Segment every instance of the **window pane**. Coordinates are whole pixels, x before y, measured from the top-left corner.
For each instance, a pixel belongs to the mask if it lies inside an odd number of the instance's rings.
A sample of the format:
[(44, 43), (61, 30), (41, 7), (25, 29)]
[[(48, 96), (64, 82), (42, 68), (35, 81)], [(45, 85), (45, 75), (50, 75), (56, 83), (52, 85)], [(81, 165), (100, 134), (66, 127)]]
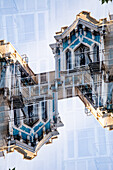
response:
[(15, 9), (16, 7), (18, 11), (19, 11), (24, 9), (24, 0), (16, 0), (14, 1)]
[(74, 131), (69, 131), (67, 134), (68, 148), (68, 158), (73, 158), (74, 156)]
[(42, 9), (46, 8), (46, 0), (37, 0), (37, 7), (38, 9)]
[(39, 15), (38, 13), (38, 26), (39, 36), (39, 40), (44, 40), (45, 38), (45, 17), (44, 13), (40, 13)]
[(26, 6), (27, 10), (35, 9), (35, 0), (30, 1), (32, 0), (26, 0)]
[(3, 8), (13, 8), (14, 6), (14, 1), (12, 0), (4, 0), (6, 1), (3, 0)]
[(6, 21), (7, 35), (7, 41), (12, 42), (10, 43), (15, 43), (15, 39), (14, 26), (14, 21), (12, 16), (8, 16), (6, 17)]
[(30, 15), (22, 15), (17, 17), (18, 32), (18, 40), (21, 42), (27, 41), (31, 41), (35, 39), (34, 24), (34, 15), (32, 14), (28, 14)]

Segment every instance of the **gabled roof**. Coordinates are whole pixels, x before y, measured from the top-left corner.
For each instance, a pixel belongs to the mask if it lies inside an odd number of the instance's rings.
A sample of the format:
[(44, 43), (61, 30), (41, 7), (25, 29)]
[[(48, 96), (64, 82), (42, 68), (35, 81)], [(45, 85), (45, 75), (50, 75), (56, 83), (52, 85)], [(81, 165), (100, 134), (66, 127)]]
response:
[(101, 26), (103, 24), (107, 24), (109, 23), (106, 18), (102, 19), (99, 20), (99, 21), (94, 18), (89, 14), (91, 13), (87, 11), (84, 11), (80, 12), (80, 13), (76, 15), (76, 19), (69, 27), (65, 26), (67, 27), (61, 27), (61, 31), (55, 33), (57, 34), (53, 37), (57, 40), (61, 39), (68, 35), (71, 31), (77, 27), (77, 25), (81, 24), (93, 30), (98, 31), (99, 26)]
[(84, 11), (80, 12), (77, 16), (76, 14), (76, 21), (79, 17), (80, 18), (93, 24), (97, 25), (99, 22), (100, 21), (98, 21), (94, 18), (90, 16), (90, 12), (86, 11)]

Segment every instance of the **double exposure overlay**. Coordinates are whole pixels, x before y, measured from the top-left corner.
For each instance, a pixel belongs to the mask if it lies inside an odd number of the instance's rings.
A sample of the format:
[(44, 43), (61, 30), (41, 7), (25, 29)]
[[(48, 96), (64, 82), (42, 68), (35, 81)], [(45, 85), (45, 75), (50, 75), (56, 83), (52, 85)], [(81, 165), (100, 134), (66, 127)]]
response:
[(98, 0), (89, 2), (87, 0), (78, 2), (73, 0), (10, 0), (0, 0), (0, 169), (18, 169), (65, 170), (97, 170), (112, 170), (112, 166), (113, 162), (112, 158), (113, 122), (113, 75), (112, 71), (113, 63), (113, 10), (113, 5), (111, 2), (103, 5)]

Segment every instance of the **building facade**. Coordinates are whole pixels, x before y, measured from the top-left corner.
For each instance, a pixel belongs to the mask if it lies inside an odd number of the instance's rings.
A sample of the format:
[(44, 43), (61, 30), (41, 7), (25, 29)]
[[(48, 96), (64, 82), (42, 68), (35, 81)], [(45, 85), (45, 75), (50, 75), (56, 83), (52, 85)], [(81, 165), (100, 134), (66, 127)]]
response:
[(61, 98), (63, 98), (75, 96), (79, 96), (86, 106), (86, 110), (87, 114), (91, 112), (103, 127), (108, 127), (111, 131), (113, 119), (112, 116), (112, 105), (113, 101), (112, 94), (113, 89), (112, 84), (112, 58), (113, 54), (112, 49), (113, 35), (113, 24), (112, 15), (108, 16), (110, 17), (109, 21), (105, 18), (98, 21), (90, 16), (90, 13), (86, 11), (83, 11), (76, 16), (76, 20), (68, 27), (62, 27), (60, 32), (57, 32), (55, 36), (56, 43), (50, 45), (55, 55), (56, 64), (57, 76), (62, 82), (63, 86), (59, 90), (59, 94)]
[(6, 150), (11, 153), (14, 149), (23, 154), (25, 159), (31, 159), (35, 157), (38, 151), (43, 144), (47, 143), (51, 143), (53, 139), (59, 134), (57, 131), (57, 127), (63, 125), (58, 114), (57, 106), (57, 102), (55, 102), (56, 91), (51, 89), (50, 86), (54, 79), (54, 72), (48, 73), (42, 73), (38, 75), (35, 75), (28, 65), (28, 59), (26, 55), (21, 57), (15, 49), (10, 43), (6, 43), (2, 39), (0, 46), (1, 57), (0, 58), (1, 68), (0, 66), (1, 72), (0, 86), (1, 108), (0, 106), (1, 117), (0, 122), (1, 120), (0, 128), (1, 126), (1, 144), (0, 148), (1, 152), (0, 152), (2, 157), (4, 155), (3, 151)]

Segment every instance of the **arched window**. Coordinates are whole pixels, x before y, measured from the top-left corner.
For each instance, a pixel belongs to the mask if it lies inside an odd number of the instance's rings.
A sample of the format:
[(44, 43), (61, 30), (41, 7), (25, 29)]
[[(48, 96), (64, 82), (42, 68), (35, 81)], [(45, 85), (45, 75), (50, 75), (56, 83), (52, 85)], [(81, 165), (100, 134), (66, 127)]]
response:
[(89, 64), (90, 60), (91, 60), (89, 54), (89, 48), (86, 46), (82, 44), (77, 48), (79, 49), (76, 49), (75, 53), (74, 51), (75, 57), (75, 68), (76, 66), (80, 66), (84, 65)]
[(31, 106), (28, 106), (28, 111), (29, 123), (31, 123), (32, 125), (33, 121), (33, 105), (29, 105)]
[(71, 56), (71, 52), (72, 51), (68, 50), (66, 52), (66, 69), (71, 69), (72, 67), (72, 61)]
[(93, 62), (95, 62), (99, 61), (99, 47), (96, 43), (93, 48)]
[(41, 102), (42, 112), (42, 120), (46, 122), (48, 117), (47, 112), (47, 101), (43, 101)]
[(14, 125), (18, 127), (20, 124), (20, 111), (21, 110), (17, 109), (15, 110), (14, 111)]

